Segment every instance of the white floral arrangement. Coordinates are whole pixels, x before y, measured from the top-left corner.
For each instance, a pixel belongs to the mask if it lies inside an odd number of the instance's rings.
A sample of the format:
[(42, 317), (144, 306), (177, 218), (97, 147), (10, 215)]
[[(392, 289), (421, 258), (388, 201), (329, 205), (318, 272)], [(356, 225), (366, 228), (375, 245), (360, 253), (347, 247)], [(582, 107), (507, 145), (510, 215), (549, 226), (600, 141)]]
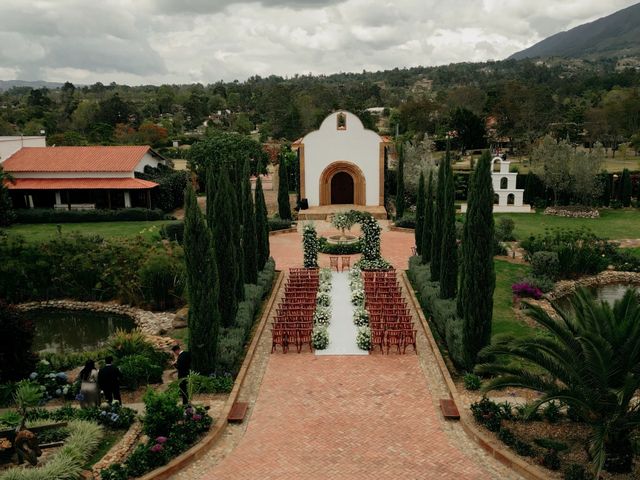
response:
[(356, 289), (352, 291), (351, 296), (351, 301), (354, 306), (362, 306), (364, 303), (365, 293), (363, 289)]
[(362, 271), (358, 268), (354, 266), (348, 272), (348, 276), (349, 280), (353, 282), (353, 281), (362, 280)]
[(358, 347), (363, 350), (370, 351), (372, 347), (371, 329), (367, 326), (358, 327), (358, 331), (356, 341)]
[(326, 326), (318, 325), (312, 329), (312, 335), (311, 339), (313, 348), (317, 350), (322, 350), (327, 348), (329, 343), (329, 337), (328, 332)]
[(315, 311), (313, 317), (315, 325), (329, 325), (331, 318), (331, 307), (318, 306)]
[(322, 291), (317, 293), (316, 300), (317, 305), (320, 306), (329, 307), (331, 303), (331, 297), (329, 293), (327, 292), (322, 292)]
[(317, 268), (318, 266), (317, 260), (318, 256), (318, 247), (319, 243), (315, 227), (313, 224), (306, 224), (303, 228), (303, 237), (302, 241), (303, 247), (303, 264), (304, 268)]
[(353, 321), (356, 326), (369, 326), (369, 313), (363, 306), (359, 306), (354, 309)]
[(320, 271), (319, 276), (320, 283), (325, 282), (331, 283), (332, 275), (331, 269), (327, 268), (322, 268)]
[(331, 291), (331, 283), (329, 282), (322, 282), (319, 284), (318, 291), (321, 292), (325, 292), (327, 293)]

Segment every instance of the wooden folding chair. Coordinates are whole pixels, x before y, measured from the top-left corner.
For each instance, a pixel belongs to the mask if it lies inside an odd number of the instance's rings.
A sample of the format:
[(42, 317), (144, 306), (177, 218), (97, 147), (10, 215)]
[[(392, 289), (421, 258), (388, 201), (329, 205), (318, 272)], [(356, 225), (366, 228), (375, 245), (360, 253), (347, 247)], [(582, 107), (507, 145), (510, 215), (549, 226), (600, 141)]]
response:
[(341, 258), (341, 271), (344, 271), (345, 268), (349, 269), (350, 267), (350, 257), (348, 256), (344, 256), (342, 257)]
[(339, 263), (339, 257), (335, 256), (330, 256), (330, 268), (332, 269), (336, 268), (335, 269), (337, 273), (339, 270), (339, 266), (338, 261)]

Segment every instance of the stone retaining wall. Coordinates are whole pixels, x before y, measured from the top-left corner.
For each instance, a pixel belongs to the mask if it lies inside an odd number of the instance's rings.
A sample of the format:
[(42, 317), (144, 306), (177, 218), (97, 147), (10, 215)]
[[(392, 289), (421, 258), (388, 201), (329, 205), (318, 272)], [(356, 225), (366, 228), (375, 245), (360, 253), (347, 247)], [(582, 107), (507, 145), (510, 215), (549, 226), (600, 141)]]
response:
[(16, 306), (19, 310), (26, 311), (49, 309), (54, 310), (60, 310), (83, 311), (122, 315), (131, 318), (142, 332), (147, 335), (162, 335), (172, 328), (172, 323), (176, 314), (168, 312), (153, 312), (129, 306), (112, 303), (98, 302), (84, 302), (69, 300), (50, 300), (46, 301), (24, 303)]
[(565, 280), (557, 282), (553, 291), (544, 296), (550, 300), (555, 300), (574, 293), (577, 288), (582, 287), (587, 288), (592, 287), (596, 287), (613, 284), (627, 284), (640, 286), (640, 273), (635, 272), (605, 271), (593, 276), (583, 277), (577, 280)]

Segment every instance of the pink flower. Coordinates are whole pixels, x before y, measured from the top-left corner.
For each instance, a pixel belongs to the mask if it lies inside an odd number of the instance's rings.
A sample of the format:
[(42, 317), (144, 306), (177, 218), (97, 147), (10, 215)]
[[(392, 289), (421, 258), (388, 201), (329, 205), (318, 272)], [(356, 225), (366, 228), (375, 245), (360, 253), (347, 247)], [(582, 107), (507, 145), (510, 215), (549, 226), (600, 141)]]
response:
[(163, 436), (158, 436), (155, 441), (159, 444), (164, 444), (167, 440), (167, 438)]
[(159, 452), (163, 450), (163, 446), (160, 444), (154, 444), (150, 449), (151, 451), (155, 453)]
[(198, 421), (202, 419), (202, 415), (198, 414), (194, 414), (192, 418), (193, 420)]

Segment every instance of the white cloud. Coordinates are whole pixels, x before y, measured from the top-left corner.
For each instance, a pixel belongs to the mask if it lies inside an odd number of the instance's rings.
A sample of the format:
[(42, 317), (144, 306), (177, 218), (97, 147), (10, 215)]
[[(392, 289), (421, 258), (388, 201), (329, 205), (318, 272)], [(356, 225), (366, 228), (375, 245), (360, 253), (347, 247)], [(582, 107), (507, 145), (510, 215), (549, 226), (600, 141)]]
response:
[(96, 2), (81, 0), (0, 0), (0, 77), (4, 79), (19, 78), (91, 83), (98, 81), (136, 84), (153, 83), (211, 82), (246, 78), (253, 75), (345, 72), (503, 58), (552, 34), (611, 13), (638, 0), (536, 0), (301, 0), (103, 0)]

